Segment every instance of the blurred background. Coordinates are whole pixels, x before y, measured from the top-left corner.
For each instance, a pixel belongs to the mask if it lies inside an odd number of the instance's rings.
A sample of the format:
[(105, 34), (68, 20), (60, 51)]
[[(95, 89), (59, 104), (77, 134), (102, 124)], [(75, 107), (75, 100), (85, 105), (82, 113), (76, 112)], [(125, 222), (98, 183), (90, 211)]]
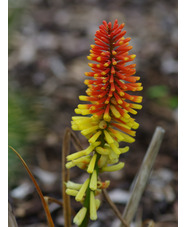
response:
[[(140, 76), (144, 87), (142, 92), (143, 100), (143, 108), (136, 117), (136, 121), (141, 124), (137, 131), (136, 142), (130, 146), (130, 151), (120, 158), (125, 161), (125, 168), (118, 172), (102, 176), (106, 179), (111, 179), (109, 194), (118, 207), (122, 211), (129, 197), (129, 191), (131, 183), (139, 168), (156, 126), (162, 126), (166, 131), (165, 136), (150, 179), (140, 203), (138, 213), (142, 215), (142, 220), (152, 219), (157, 223), (156, 227), (177, 227), (177, 221), (177, 88), (177, 1), (156, 0), (80, 0), (15, 0), (9, 0), (9, 115), (9, 145), (13, 146), (23, 157), (31, 169), (45, 195), (61, 199), (61, 147), (65, 128), (70, 126), (71, 118), (74, 114), (74, 109), (79, 104), (78, 96), (85, 93), (86, 87), (83, 82), (85, 78), (84, 72), (90, 71), (86, 57), (89, 53), (90, 45), (94, 43), (94, 34), (103, 20), (114, 22), (117, 17), (119, 24), (125, 22), (126, 37), (131, 37), (132, 52), (137, 55), (135, 60), (137, 71), (136, 75)], [(9, 149), (9, 199), (13, 207), (19, 227), (33, 226), (42, 227), (47, 226), (43, 208), (34, 187), (22, 165), (13, 152)], [(98, 221), (89, 225), (93, 227), (106, 226), (116, 226), (117, 220), (112, 211), (104, 200), (98, 214)], [(63, 226), (64, 222), (61, 209), (57, 204), (51, 204), (50, 208), (56, 226)], [(82, 181), (87, 175), (74, 168), (71, 172), (71, 179), (77, 181)], [(76, 134), (85, 148), (87, 145), (87, 141), (77, 132)], [(76, 213), (81, 206), (72, 199), (73, 208)], [(72, 148), (72, 152), (76, 151)]]

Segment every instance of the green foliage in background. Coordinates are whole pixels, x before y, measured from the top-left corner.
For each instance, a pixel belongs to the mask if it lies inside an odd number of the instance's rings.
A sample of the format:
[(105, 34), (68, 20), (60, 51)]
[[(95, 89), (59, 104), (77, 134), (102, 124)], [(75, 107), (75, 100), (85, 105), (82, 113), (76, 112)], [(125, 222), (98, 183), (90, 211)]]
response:
[[(38, 114), (35, 108), (34, 98), (26, 95), (20, 94), (19, 92), (13, 91), (9, 87), (8, 116), (8, 133), (9, 145), (13, 146), (16, 150), (20, 152), (23, 158), (32, 158), (32, 154), (28, 153), (34, 145), (35, 141), (37, 141), (43, 134), (43, 129), (42, 122), (38, 118)], [(8, 154), (9, 174), (9, 186), (15, 185), (17, 180), (21, 177), (21, 173), (24, 172), (22, 168), (17, 168), (20, 164), (20, 162), (15, 155), (10, 149)]]
[[(9, 144), (19, 151), (24, 158), (32, 156), (28, 154), (28, 149), (31, 144), (32, 139), (31, 139), (33, 132), (33, 128), (35, 124), (33, 121), (33, 112), (29, 105), (28, 97), (21, 93), (17, 91), (15, 86), (14, 79), (9, 77), (9, 84), (8, 107), (8, 139)], [(19, 1), (21, 0), (15, 1), (9, 0), (8, 16), (8, 33), (9, 51), (9, 55), (13, 49), (12, 43), (14, 42), (16, 33), (20, 27), (23, 14), (25, 10), (25, 5), (24, 1)], [(24, 172), (20, 163), (20, 162), (13, 152), (9, 148), (8, 155), (8, 174), (9, 186), (10, 188), (15, 185), (17, 185), (19, 180)]]
[(166, 106), (172, 109), (176, 109), (178, 106), (178, 99), (177, 95), (172, 95), (168, 87), (169, 86), (163, 85), (155, 85), (157, 86), (152, 86), (147, 89), (146, 94), (148, 98), (155, 100), (158, 104)]

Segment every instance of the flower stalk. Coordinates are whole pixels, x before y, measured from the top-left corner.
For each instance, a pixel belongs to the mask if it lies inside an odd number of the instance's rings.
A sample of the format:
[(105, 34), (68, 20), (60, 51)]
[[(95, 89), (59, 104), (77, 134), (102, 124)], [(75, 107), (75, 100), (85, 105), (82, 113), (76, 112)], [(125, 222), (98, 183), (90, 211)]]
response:
[(97, 219), (97, 208), (96, 204), (100, 205), (100, 201), (95, 198), (104, 188), (108, 187), (110, 182), (100, 182), (98, 177), (101, 172), (106, 172), (121, 170), (124, 166), (124, 162), (119, 162), (119, 156), (129, 150), (129, 146), (120, 147), (120, 142), (130, 143), (134, 143), (135, 130), (140, 126), (131, 115), (137, 114), (137, 110), (141, 109), (142, 96), (133, 95), (132, 92), (137, 92), (143, 89), (142, 84), (137, 81), (141, 78), (135, 75), (135, 64), (130, 64), (134, 59), (136, 55), (128, 52), (133, 48), (129, 44), (130, 38), (123, 38), (127, 31), (123, 30), (125, 24), (119, 25), (116, 19), (113, 25), (109, 22), (103, 21), (103, 23), (96, 32), (95, 37), (95, 44), (91, 46), (90, 54), (87, 58), (92, 61), (89, 65), (92, 71), (84, 73), (88, 78), (84, 82), (88, 87), (86, 91), (87, 96), (83, 95), (79, 96), (79, 100), (89, 102), (88, 104), (79, 104), (75, 111), (75, 113), (83, 116), (72, 116), (72, 129), (81, 131), (81, 134), (87, 138), (89, 145), (86, 149), (74, 153), (67, 156), (67, 161), (66, 168), (77, 167), (87, 172), (89, 176), (83, 184), (79, 185), (66, 182), (66, 193), (74, 196), (77, 201), (81, 202), (83, 206), (74, 218), (74, 223), (81, 227), (85, 227), (88, 223), (89, 217), (92, 221)]

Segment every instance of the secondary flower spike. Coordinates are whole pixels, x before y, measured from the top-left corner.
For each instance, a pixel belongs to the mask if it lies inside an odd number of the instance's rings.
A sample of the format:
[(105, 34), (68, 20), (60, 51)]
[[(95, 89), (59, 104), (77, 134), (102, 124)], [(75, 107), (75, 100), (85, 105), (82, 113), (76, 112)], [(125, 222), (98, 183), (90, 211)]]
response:
[(86, 72), (87, 79), (84, 82), (88, 87), (86, 91), (86, 95), (79, 96), (79, 100), (89, 102), (86, 104), (79, 104), (75, 110), (76, 114), (84, 115), (72, 117), (72, 130), (79, 130), (88, 139), (89, 145), (86, 149), (67, 156), (68, 163), (65, 167), (70, 168), (76, 166), (87, 171), (89, 175), (85, 183), (81, 185), (79, 189), (75, 188), (69, 188), (68, 193), (72, 193), (77, 199), (83, 203), (83, 206), (91, 219), (94, 220), (97, 218), (95, 204), (95, 196), (104, 188), (108, 187), (109, 183), (99, 182), (98, 177), (99, 173), (106, 171), (114, 171), (119, 170), (124, 167), (124, 162), (119, 162), (119, 155), (128, 151), (128, 146), (121, 148), (118, 142), (123, 142), (130, 143), (134, 142), (135, 130), (140, 126), (131, 115), (137, 114), (137, 110), (141, 109), (142, 96), (133, 95), (133, 92), (141, 91), (143, 88), (141, 83), (137, 82), (141, 77), (133, 75), (136, 73), (136, 64), (131, 63), (137, 55), (128, 53), (133, 48), (129, 44), (130, 38), (123, 38), (127, 31), (123, 30), (125, 23), (119, 25), (116, 19), (113, 25), (109, 22), (103, 21), (103, 23), (96, 32), (94, 40), (95, 44), (91, 45), (90, 55), (87, 57), (91, 62), (87, 64), (91, 67), (91, 72)]

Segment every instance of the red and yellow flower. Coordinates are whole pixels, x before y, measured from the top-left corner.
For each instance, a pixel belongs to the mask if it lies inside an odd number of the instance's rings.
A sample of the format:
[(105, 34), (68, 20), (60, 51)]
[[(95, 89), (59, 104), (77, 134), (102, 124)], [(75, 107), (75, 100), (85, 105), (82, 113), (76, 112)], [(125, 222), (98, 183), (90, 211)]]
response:
[[(136, 64), (129, 63), (134, 60), (137, 55), (128, 53), (133, 48), (129, 44), (130, 38), (123, 38), (127, 31), (123, 30), (124, 24), (119, 25), (116, 19), (113, 25), (109, 22), (103, 21), (103, 23), (96, 32), (95, 37), (95, 44), (91, 46), (90, 54), (87, 58), (92, 61), (89, 65), (92, 71), (84, 73), (88, 78), (84, 82), (88, 87), (86, 91), (86, 95), (79, 96), (79, 100), (89, 102), (88, 104), (79, 104), (75, 110), (76, 114), (84, 115), (72, 117), (72, 129), (81, 131), (81, 134), (87, 138), (90, 144), (86, 149), (67, 156), (67, 169), (76, 166), (87, 171), (90, 175), (82, 186), (78, 189), (70, 189), (78, 191), (72, 193), (80, 202), (86, 200), (86, 195), (89, 195), (90, 202), (89, 203), (90, 207), (82, 210), (82, 212), (90, 212), (90, 219), (97, 219), (95, 201), (94, 197), (100, 189), (97, 187), (98, 183), (98, 176), (99, 172), (108, 171), (115, 171), (124, 167), (124, 162), (119, 162), (119, 155), (128, 151), (129, 147), (120, 148), (119, 142), (123, 142), (130, 143), (134, 142), (135, 131), (139, 125), (130, 115), (137, 115), (137, 110), (141, 109), (142, 96), (133, 95), (132, 92), (137, 92), (143, 89), (142, 84), (137, 81), (141, 78), (133, 75), (136, 73)], [(75, 222), (80, 225), (82, 220), (75, 218)], [(90, 189), (90, 193), (86, 192)]]

